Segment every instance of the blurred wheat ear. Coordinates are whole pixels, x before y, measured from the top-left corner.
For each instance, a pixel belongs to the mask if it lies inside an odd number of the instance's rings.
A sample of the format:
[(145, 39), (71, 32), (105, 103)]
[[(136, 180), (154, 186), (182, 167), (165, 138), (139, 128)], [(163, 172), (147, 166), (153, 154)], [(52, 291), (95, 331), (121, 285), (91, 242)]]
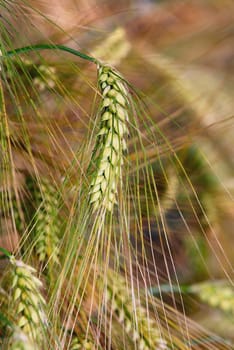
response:
[(33, 234), (35, 234), (35, 251), (38, 256), (39, 261), (45, 266), (47, 264), (49, 268), (55, 264), (59, 264), (59, 239), (60, 229), (62, 224), (61, 219), (59, 216), (59, 200), (58, 193), (56, 190), (55, 185), (51, 183), (48, 179), (42, 178), (40, 182), (40, 188), (37, 183), (33, 182), (32, 179), (28, 179), (28, 186), (30, 186), (29, 182), (31, 181), (31, 189), (35, 203), (38, 206), (33, 214), (32, 225)]

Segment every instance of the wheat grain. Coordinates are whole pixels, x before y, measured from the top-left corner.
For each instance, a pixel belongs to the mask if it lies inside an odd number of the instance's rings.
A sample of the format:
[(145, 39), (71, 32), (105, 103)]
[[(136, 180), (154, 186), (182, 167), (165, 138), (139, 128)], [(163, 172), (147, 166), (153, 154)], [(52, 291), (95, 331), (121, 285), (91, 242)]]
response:
[(111, 211), (116, 200), (116, 196), (118, 184), (121, 179), (121, 168), (123, 164), (123, 154), (127, 147), (126, 145), (125, 136), (128, 132), (126, 124), (128, 120), (128, 107), (129, 101), (127, 88), (117, 73), (114, 72), (110, 67), (104, 66), (100, 66), (98, 69), (98, 81), (102, 96), (100, 129), (98, 133), (97, 140), (92, 156), (91, 164), (96, 165), (91, 182), (90, 195), (89, 200), (95, 210), (102, 206)]

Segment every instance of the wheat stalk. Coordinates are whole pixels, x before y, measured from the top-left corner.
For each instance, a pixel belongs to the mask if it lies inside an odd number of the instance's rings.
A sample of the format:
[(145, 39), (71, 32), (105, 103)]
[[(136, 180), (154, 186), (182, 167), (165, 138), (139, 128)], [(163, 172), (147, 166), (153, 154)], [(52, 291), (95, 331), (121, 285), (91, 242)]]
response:
[(41, 343), (43, 338), (43, 332), (47, 324), (47, 320), (45, 312), (45, 301), (42, 295), (40, 290), (43, 286), (41, 281), (35, 276), (36, 270), (32, 267), (24, 263), (20, 260), (16, 260), (14, 256), (10, 256), (10, 262), (12, 266), (12, 279), (11, 284), (12, 300), (11, 307), (13, 307), (15, 311), (16, 325), (22, 332), (29, 336), (31, 341)]
[(107, 66), (98, 66), (98, 83), (102, 94), (101, 115), (100, 129), (98, 133), (96, 144), (92, 155), (91, 164), (96, 165), (91, 182), (90, 195), (89, 201), (95, 210), (102, 206), (108, 210), (111, 211), (116, 200), (116, 196), (118, 184), (121, 179), (121, 167), (123, 164), (123, 156), (124, 152), (127, 148), (125, 138), (124, 138), (128, 131), (126, 124), (128, 120), (128, 105), (129, 103), (128, 92), (120, 76), (111, 68)]
[(137, 344), (137, 349), (142, 350), (151, 350), (155, 349), (160, 350), (165, 350), (169, 349), (166, 341), (162, 338), (158, 329), (157, 323), (149, 316), (144, 308), (139, 303), (134, 307), (132, 299), (128, 294), (126, 284), (123, 278), (119, 275), (111, 271), (108, 275), (108, 281), (106, 293), (106, 301), (111, 303), (111, 309), (117, 317), (119, 322), (123, 325), (124, 329), (127, 334), (131, 335), (131, 339)]

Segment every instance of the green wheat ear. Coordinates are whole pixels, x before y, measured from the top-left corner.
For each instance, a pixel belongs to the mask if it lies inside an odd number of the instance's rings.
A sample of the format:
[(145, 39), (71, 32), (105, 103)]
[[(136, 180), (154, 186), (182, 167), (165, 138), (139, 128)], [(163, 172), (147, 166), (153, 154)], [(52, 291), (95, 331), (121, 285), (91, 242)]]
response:
[[(14, 67), (17, 72), (25, 82), (32, 84), (35, 88), (41, 92), (45, 91), (49, 88), (55, 88), (57, 79), (55, 67), (36, 63), (31, 60), (27, 58), (21, 57), (19, 60), (19, 57), (13, 57), (12, 60)], [(15, 70), (14, 72), (6, 68), (6, 79), (14, 79)]]
[(116, 202), (116, 196), (118, 185), (121, 180), (121, 168), (123, 164), (123, 155), (127, 148), (125, 139), (125, 135), (129, 132), (126, 123), (128, 120), (128, 112), (129, 102), (128, 91), (121, 77), (111, 68), (107, 66), (98, 66), (98, 84), (101, 91), (102, 97), (101, 112), (100, 110), (101, 118), (100, 127), (92, 156), (91, 163), (95, 168), (93, 174), (89, 196), (90, 194), (89, 201), (93, 208), (93, 210), (97, 210), (99, 207), (103, 207), (110, 211), (112, 210), (113, 206)]
[(29, 337), (30, 341), (40, 344), (43, 340), (43, 333), (47, 324), (47, 320), (45, 312), (45, 301), (41, 293), (42, 283), (35, 275), (36, 271), (35, 269), (19, 260), (16, 260), (14, 256), (10, 256), (10, 261), (12, 268), (12, 281), (11, 285), (12, 299), (11, 307), (15, 309), (16, 326)]
[(229, 286), (222, 281), (211, 282), (207, 281), (199, 284), (194, 285), (190, 287), (190, 291), (197, 294), (201, 300), (203, 302), (207, 304), (212, 307), (218, 308), (226, 313), (231, 314), (233, 318), (234, 316), (234, 291), (233, 287)]
[(40, 189), (38, 186), (35, 190), (35, 196), (36, 202), (39, 206), (34, 216), (34, 230), (36, 238), (35, 249), (38, 256), (40, 262), (45, 263), (50, 262), (48, 264), (59, 263), (59, 234), (61, 223), (61, 221), (58, 215), (59, 202), (58, 198), (58, 194), (55, 187), (51, 183), (48, 179), (42, 178), (40, 182)]
[(111, 304), (111, 311), (117, 316), (118, 320), (123, 326), (124, 331), (128, 334), (137, 346), (137, 349), (142, 350), (149, 350), (153, 349), (162, 350), (169, 350), (168, 346), (167, 341), (162, 338), (156, 321), (147, 314), (147, 310), (140, 305), (140, 303), (134, 307), (132, 297), (128, 293), (126, 284), (124, 278), (118, 274), (111, 271), (108, 275), (108, 281), (106, 293), (106, 301)]
[(127, 57), (128, 54), (131, 49), (131, 45), (129, 41), (128, 42), (127, 34), (124, 28), (120, 27), (119, 27), (115, 29), (103, 40), (96, 46), (92, 52), (92, 56), (100, 60), (103, 60), (108, 63), (115, 66), (119, 64), (123, 59)]

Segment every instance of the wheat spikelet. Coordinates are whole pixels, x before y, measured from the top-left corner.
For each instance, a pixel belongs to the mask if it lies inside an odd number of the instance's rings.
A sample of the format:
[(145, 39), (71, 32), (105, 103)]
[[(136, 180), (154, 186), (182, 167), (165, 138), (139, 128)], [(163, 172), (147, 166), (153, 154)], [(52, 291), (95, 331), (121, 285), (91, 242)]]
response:
[(16, 260), (14, 256), (10, 256), (10, 262), (13, 268), (12, 271), (12, 281), (11, 286), (12, 298), (11, 307), (13, 307), (15, 311), (16, 325), (19, 329), (29, 337), (31, 341), (42, 342), (43, 336), (43, 331), (47, 324), (47, 320), (45, 312), (45, 301), (40, 291), (42, 287), (42, 283), (35, 275), (36, 270), (35, 269), (19, 260)]
[[(120, 276), (113, 272), (108, 275), (109, 276), (107, 288), (107, 292), (106, 296), (107, 302), (111, 302), (111, 310), (115, 313), (118, 318), (118, 321), (123, 325), (124, 329), (127, 334), (131, 335), (131, 339), (137, 344), (137, 349), (142, 350), (152, 350), (150, 349), (164, 350), (169, 349), (166, 341), (162, 338), (158, 329), (157, 324), (153, 319), (148, 316), (146, 310), (141, 306), (139, 304), (134, 308), (132, 300), (130, 296), (128, 295), (126, 285), (124, 279)], [(136, 314), (135, 321), (133, 318)]]
[(91, 163), (96, 165), (91, 183), (90, 194), (90, 198), (89, 200), (95, 211), (100, 205), (111, 211), (116, 200), (116, 194), (119, 180), (121, 179), (121, 167), (123, 164), (123, 154), (126, 149), (126, 142), (124, 137), (128, 132), (126, 122), (128, 119), (128, 92), (121, 79), (110, 67), (104, 66), (100, 66), (98, 69), (98, 82), (102, 95), (101, 116), (100, 129), (98, 135), (96, 144), (93, 153)]
[(234, 317), (234, 291), (232, 287), (227, 285), (221, 281), (222, 282), (206, 282), (192, 286), (191, 291), (197, 294), (202, 301), (206, 303), (212, 307), (218, 308), (227, 313), (231, 313)]
[(36, 242), (35, 249), (40, 261), (44, 263), (48, 260), (51, 263), (59, 263), (59, 257), (58, 259), (59, 251), (59, 236), (60, 226), (61, 222), (58, 216), (58, 211), (59, 203), (57, 193), (53, 185), (46, 178), (41, 179), (40, 189), (36, 188), (35, 192), (36, 202), (40, 205), (35, 215), (35, 219), (34, 230), (36, 237)]

